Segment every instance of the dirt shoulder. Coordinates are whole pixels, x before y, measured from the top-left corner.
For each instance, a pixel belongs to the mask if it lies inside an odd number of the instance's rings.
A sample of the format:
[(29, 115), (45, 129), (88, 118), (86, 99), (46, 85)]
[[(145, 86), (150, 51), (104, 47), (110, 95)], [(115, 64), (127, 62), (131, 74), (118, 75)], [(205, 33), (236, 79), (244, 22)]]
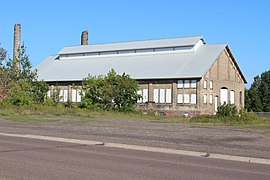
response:
[(50, 122), (29, 124), (9, 121), (2, 117), (0, 119), (0, 133), (6, 133), (29, 134), (82, 139), (102, 141), (106, 143), (121, 143), (169, 148), (198, 151), (202, 151), (212, 153), (217, 153), (233, 155), (254, 157), (270, 159), (270, 136), (265, 135), (266, 130), (258, 129), (252, 129), (239, 127), (209, 126), (196, 126), (178, 123), (166, 123), (157, 121), (105, 118), (94, 119), (86, 122), (66, 121), (62, 120), (57, 122), (51, 123)]

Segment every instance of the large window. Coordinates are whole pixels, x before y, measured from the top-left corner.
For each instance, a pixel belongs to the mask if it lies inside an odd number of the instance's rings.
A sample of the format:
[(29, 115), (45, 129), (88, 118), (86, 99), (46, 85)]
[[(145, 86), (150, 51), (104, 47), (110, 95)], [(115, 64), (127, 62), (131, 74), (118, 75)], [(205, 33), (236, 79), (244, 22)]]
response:
[(178, 80), (177, 84), (177, 88), (187, 88), (185, 89), (192, 88), (196, 88), (197, 86), (197, 80)]
[(148, 101), (148, 89), (143, 89), (143, 101), (144, 103)]
[(159, 103), (158, 102), (159, 97), (158, 99), (159, 96), (158, 90), (159, 91), (158, 89), (154, 89), (153, 100), (155, 103)]
[(177, 99), (177, 103), (182, 104), (183, 102), (183, 95), (182, 94), (178, 94)]
[(171, 103), (171, 98), (172, 94), (171, 93), (171, 89), (166, 89), (166, 103)]
[(188, 94), (184, 94), (184, 104), (189, 104), (190, 102), (190, 95)]
[(191, 104), (196, 104), (196, 94), (191, 94)]
[(224, 87), (220, 89), (220, 101), (221, 105), (225, 104), (223, 103), (228, 104), (228, 89)]
[(160, 89), (160, 101), (158, 102), (162, 103), (165, 103), (165, 89)]

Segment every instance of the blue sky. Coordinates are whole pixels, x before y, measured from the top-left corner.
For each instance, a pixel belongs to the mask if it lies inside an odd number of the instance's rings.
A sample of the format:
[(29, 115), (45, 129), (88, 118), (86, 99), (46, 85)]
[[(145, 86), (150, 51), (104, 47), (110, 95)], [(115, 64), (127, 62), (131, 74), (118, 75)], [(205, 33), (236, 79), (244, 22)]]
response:
[(198, 35), (202, 35), (208, 44), (228, 43), (248, 82), (247, 88), (252, 83), (253, 77), (260, 74), (265, 71), (270, 69), (269, 49), (270, 37), (270, 0), (245, 1), (239, 0), (199, 0), (187, 1), (177, 0), (129, 0), (62, 0), (42, 0), (38, 1), (28, 0), (10, 0), (8, 1), (1, 1), (0, 22), (0, 40), (1, 46), (7, 50), (10, 58), (12, 57), (13, 35), (13, 28), (15, 23), (20, 23), (22, 27), (22, 39), (27, 47), (27, 52), (33, 65), (36, 66), (48, 56), (56, 53), (65, 46), (76, 45), (80, 45), (80, 40), (81, 32), (86, 29), (89, 31), (89, 44), (123, 41), (178, 37)]

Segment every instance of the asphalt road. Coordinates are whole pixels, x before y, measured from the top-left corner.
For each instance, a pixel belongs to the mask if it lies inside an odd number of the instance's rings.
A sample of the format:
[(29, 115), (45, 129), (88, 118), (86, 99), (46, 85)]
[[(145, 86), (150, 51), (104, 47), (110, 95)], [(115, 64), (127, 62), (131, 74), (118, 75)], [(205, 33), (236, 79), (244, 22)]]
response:
[(270, 179), (270, 165), (265, 165), (224, 160), (208, 159), (205, 157), (193, 157), (178, 155), (129, 150), (91, 145), (89, 146), (32, 139), (13, 137), (0, 136), (0, 178), (5, 180), (14, 179), (26, 180), (35, 179), (81, 179), (126, 179), (190, 179), (261, 179)]

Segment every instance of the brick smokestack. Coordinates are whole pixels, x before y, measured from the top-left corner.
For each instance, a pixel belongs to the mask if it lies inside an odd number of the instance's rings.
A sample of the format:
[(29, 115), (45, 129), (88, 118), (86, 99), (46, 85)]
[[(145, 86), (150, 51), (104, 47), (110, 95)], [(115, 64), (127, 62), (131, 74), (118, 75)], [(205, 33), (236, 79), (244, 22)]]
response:
[(88, 45), (88, 31), (86, 30), (82, 32), (81, 39), (81, 45)]
[(20, 43), (21, 39), (21, 25), (19, 24), (15, 24), (14, 29), (14, 40), (13, 55), (13, 60), (15, 63), (17, 68), (20, 69), (20, 45), (21, 41)]

